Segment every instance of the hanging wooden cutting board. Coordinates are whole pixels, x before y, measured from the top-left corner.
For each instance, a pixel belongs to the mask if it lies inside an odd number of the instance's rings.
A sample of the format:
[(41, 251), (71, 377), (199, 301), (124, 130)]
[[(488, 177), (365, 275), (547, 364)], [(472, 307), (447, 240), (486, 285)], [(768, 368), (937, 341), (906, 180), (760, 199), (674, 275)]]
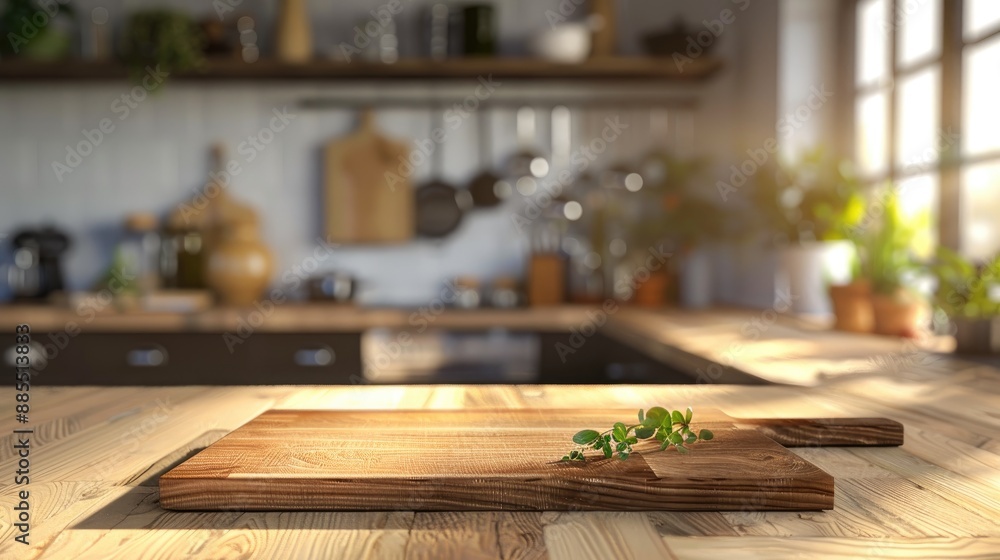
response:
[(328, 242), (352, 244), (405, 242), (413, 238), (414, 231), (413, 191), (408, 176), (404, 173), (402, 164), (410, 154), (410, 145), (383, 136), (378, 131), (371, 111), (362, 111), (359, 129), (348, 136), (329, 142), (323, 151), (324, 179), (325, 228)]
[(633, 417), (634, 411), (610, 410), (520, 410), (430, 411), (321, 411), (269, 410), (159, 478), (161, 506), (178, 510), (389, 510), (412, 511), (457, 510), (820, 510), (834, 508), (834, 478), (781, 445), (901, 445), (902, 425), (885, 419), (736, 420), (716, 410), (697, 409), (693, 429), (712, 428), (716, 438), (694, 444), (689, 454), (659, 450), (656, 442), (642, 442), (628, 460), (590, 458), (585, 464), (557, 461), (572, 446), (571, 435), (583, 428), (602, 429)]

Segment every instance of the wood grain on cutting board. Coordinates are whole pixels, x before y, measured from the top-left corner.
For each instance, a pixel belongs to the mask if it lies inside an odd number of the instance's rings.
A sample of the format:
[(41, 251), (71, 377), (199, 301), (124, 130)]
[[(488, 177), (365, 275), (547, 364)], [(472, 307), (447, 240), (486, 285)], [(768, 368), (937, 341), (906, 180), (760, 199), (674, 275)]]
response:
[(331, 141), (325, 147), (323, 151), (325, 227), (328, 242), (351, 244), (404, 242), (413, 238), (414, 224), (413, 194), (408, 174), (403, 173), (403, 165), (410, 153), (410, 145), (385, 137), (378, 131), (371, 111), (362, 111), (359, 129), (347, 136)]
[(603, 429), (622, 419), (628, 421), (634, 412), (615, 410), (547, 411), (541, 410), (453, 411), (268, 411), (160, 478), (160, 504), (167, 509), (196, 510), (234, 509), (253, 510), (679, 510), (704, 511), (775, 510), (816, 510), (833, 508), (834, 478), (757, 431), (735, 429), (731, 419), (718, 411), (698, 410), (693, 428), (709, 427), (717, 434), (714, 440), (696, 443), (687, 456), (672, 450), (661, 452), (655, 442), (642, 443), (628, 461), (596, 459), (583, 464), (558, 461), (572, 447), (571, 436), (584, 427)]

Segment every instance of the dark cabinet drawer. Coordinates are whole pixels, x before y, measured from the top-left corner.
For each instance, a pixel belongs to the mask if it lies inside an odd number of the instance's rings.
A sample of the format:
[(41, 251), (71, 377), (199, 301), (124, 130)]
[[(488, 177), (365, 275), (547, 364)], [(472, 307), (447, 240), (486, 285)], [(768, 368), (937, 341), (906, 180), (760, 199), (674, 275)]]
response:
[(244, 355), (254, 373), (255, 380), (248, 383), (275, 384), (351, 384), (361, 377), (361, 334), (281, 333), (259, 333), (249, 338), (235, 353)]
[[(222, 333), (86, 333), (74, 337), (50, 359), (46, 360), (33, 379), (39, 385), (238, 385), (271, 384), (347, 384), (361, 371), (360, 334), (328, 334), (257, 333), (238, 345), (227, 345)], [(47, 334), (33, 336), (35, 341), (45, 344)]]

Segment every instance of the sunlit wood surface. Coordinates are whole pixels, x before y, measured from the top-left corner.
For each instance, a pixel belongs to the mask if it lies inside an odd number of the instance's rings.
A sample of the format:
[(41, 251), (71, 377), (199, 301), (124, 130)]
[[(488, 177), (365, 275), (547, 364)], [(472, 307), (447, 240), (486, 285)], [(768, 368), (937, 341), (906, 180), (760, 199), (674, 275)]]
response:
[[(32, 525), (29, 548), (13, 542), (11, 519), (16, 463), (11, 435), (0, 445), (2, 558), (550, 558), (554, 559), (663, 558), (775, 559), (780, 558), (998, 558), (1000, 548), (1000, 370), (958, 361), (888, 341), (844, 346), (844, 336), (807, 333), (782, 324), (754, 340), (747, 336), (735, 363), (749, 370), (776, 366), (785, 377), (793, 373), (781, 364), (808, 357), (809, 363), (838, 365), (849, 355), (853, 365), (831, 375), (804, 367), (814, 386), (603, 386), (433, 387), (39, 388), (32, 391), (32, 425), (36, 432), (31, 457)], [(298, 409), (432, 409), (646, 407), (655, 405), (714, 407), (738, 417), (889, 417), (905, 424), (906, 442), (900, 448), (801, 448), (793, 451), (836, 477), (836, 508), (826, 512), (533, 512), (503, 513), (167, 512), (158, 506), (157, 475), (269, 408)], [(710, 355), (740, 336), (740, 327), (752, 314), (709, 317), (686, 334), (664, 322), (663, 337)], [(3, 414), (3, 434), (10, 434), (13, 414)], [(13, 406), (12, 388), (2, 389), (0, 400)]]

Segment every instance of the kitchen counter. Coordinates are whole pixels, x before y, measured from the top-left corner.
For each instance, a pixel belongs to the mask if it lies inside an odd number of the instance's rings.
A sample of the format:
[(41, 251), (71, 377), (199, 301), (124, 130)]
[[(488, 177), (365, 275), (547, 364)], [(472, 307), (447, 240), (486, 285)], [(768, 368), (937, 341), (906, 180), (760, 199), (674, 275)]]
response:
[(249, 325), (259, 332), (358, 332), (372, 327), (405, 328), (489, 329), (495, 327), (534, 330), (567, 330), (587, 320), (587, 312), (597, 308), (582, 306), (565, 306), (542, 308), (456, 310), (434, 305), (413, 309), (373, 308), (323, 303), (302, 303), (275, 305), (269, 303), (258, 307), (237, 308), (220, 307), (189, 313), (147, 312), (119, 312), (109, 307), (97, 311), (90, 305), (74, 309), (60, 306), (30, 305), (0, 305), (0, 332), (12, 331), (16, 324), (28, 323), (34, 332), (62, 331), (69, 328), (83, 332), (218, 332), (236, 331), (243, 325)]
[[(784, 317), (759, 331), (742, 328), (761, 312), (741, 311), (694, 314), (623, 313), (615, 316), (620, 336), (640, 336), (643, 342), (658, 341), (705, 360), (724, 359), (728, 351), (734, 366), (776, 379), (798, 380), (798, 385), (556, 386), (429, 386), (92, 388), (39, 387), (32, 391), (31, 425), (35, 430), (31, 455), (31, 547), (16, 544), (8, 516), (0, 525), (3, 536), (0, 556), (57, 558), (250, 557), (270, 558), (349, 557), (403, 558), (761, 558), (996, 558), (1000, 541), (1000, 370), (928, 352), (925, 344), (909, 344), (890, 339), (826, 333)], [(794, 451), (836, 477), (836, 509), (825, 512), (629, 513), (595, 512), (492, 513), (168, 512), (157, 507), (157, 475), (269, 408), (441, 409), (510, 407), (561, 408), (599, 406), (636, 408), (657, 405), (717, 407), (732, 415), (752, 417), (885, 416), (904, 423), (907, 442), (900, 448), (801, 448)], [(13, 476), (17, 462), (10, 435), (0, 450), (0, 470)], [(9, 480), (1, 499), (6, 513), (15, 505)], [(3, 388), (0, 398), (13, 404), (13, 388)], [(19, 426), (4, 414), (5, 433)]]

